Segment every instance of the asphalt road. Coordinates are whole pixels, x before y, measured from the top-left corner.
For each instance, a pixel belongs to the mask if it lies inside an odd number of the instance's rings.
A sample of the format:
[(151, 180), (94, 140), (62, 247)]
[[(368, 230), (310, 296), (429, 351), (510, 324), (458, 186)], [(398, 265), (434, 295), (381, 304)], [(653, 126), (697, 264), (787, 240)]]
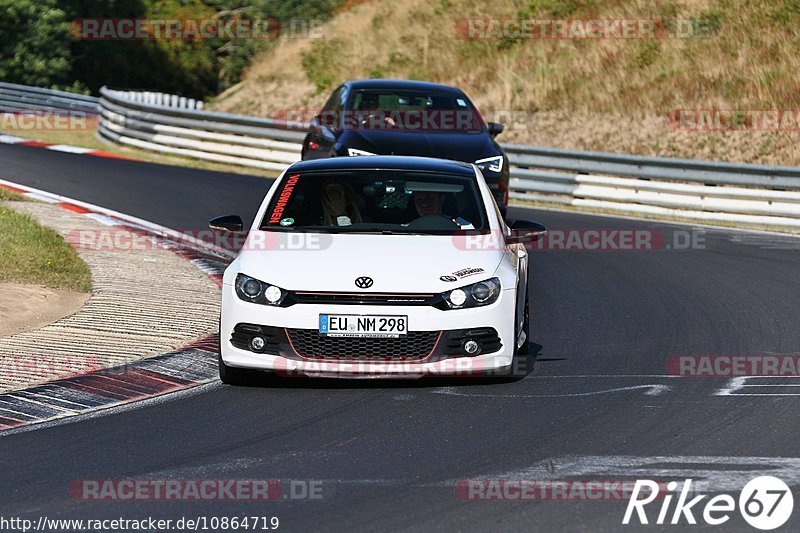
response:
[[(756, 395), (715, 395), (729, 385), (727, 377), (672, 377), (666, 365), (671, 356), (797, 354), (799, 344), (800, 240), (705, 229), (698, 249), (647, 251), (533, 251), (531, 273), (531, 335), (536, 361), (526, 378), (509, 383), (479, 381), (366, 382), (289, 380), (280, 386), (234, 388), (213, 384), (195, 393), (138, 408), (0, 438), (0, 517), (99, 518), (278, 516), (283, 530), (388, 530), (493, 531), (514, 529), (610, 531), (660, 529), (656, 526), (620, 526), (627, 501), (463, 501), (453, 489), (459, 480), (497, 478), (605, 479), (707, 479), (709, 491), (739, 494), (728, 486), (736, 476), (755, 477), (771, 468), (791, 486), (798, 502), (800, 479), (797, 420), (798, 397), (775, 395), (800, 389), (757, 387), (739, 389)], [(251, 218), (270, 182), (260, 178), (65, 154), (23, 147), (0, 146), (1, 178), (87, 201), (175, 228), (202, 228), (211, 216), (232, 212)], [(250, 502), (77, 501), (67, 490), (76, 479), (131, 479), (279, 479), (286, 488), (290, 481), (321, 483), (321, 499)], [(668, 243), (694, 228), (604, 217), (511, 208), (510, 217), (534, 218), (557, 230), (650, 230), (664, 235)], [(735, 512), (723, 529), (753, 531)], [(800, 510), (783, 529), (800, 529)], [(647, 510), (652, 523), (660, 503)]]

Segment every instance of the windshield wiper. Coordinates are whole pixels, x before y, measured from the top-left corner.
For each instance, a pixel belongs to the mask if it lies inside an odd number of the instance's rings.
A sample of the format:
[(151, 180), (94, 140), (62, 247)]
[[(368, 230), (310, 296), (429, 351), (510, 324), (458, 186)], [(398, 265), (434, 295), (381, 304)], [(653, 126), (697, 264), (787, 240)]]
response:
[(371, 234), (394, 235), (437, 235), (437, 233), (426, 232), (417, 230), (399, 230), (380, 228), (371, 229), (367, 228), (365, 229), (359, 229), (352, 231), (346, 231), (340, 233), (361, 234)]
[(382, 228), (378, 227), (374, 228), (369, 227), (365, 228), (358, 227), (350, 229), (350, 226), (309, 225), (309, 226), (286, 227), (270, 226), (261, 229), (265, 231), (281, 231), (304, 232), (315, 232), (335, 234), (371, 234), (394, 235), (442, 235), (442, 233), (428, 232), (416, 230), (401, 230)]
[(314, 225), (310, 226), (298, 226), (294, 227), (290, 226), (269, 226), (260, 228), (265, 231), (279, 231), (304, 232), (336, 233), (341, 233), (340, 228), (342, 227), (319, 225)]

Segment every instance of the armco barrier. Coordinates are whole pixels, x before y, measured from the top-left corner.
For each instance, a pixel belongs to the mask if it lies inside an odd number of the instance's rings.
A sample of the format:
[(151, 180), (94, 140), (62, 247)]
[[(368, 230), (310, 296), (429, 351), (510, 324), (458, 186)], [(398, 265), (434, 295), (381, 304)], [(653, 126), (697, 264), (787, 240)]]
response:
[[(800, 231), (800, 168), (663, 158), (507, 144), (504, 148), (511, 164), (510, 198), (517, 201), (533, 201), (621, 212), (633, 215), (656, 215), (693, 221), (742, 225), (755, 225), (777, 230)], [(99, 135), (112, 142), (187, 157), (277, 171), (281, 171), (298, 158), (306, 124), (203, 110), (202, 102), (160, 93), (121, 91), (102, 88), (98, 104), (100, 112)], [(76, 101), (69, 103), (68, 93), (4, 84), (0, 84), (0, 100), (14, 97), (16, 102), (27, 97), (29, 105), (92, 105), (93, 98), (76, 96)]]
[(681, 159), (662, 158), (517, 145), (504, 145), (512, 166), (511, 197), (516, 200), (529, 200), (595, 209), (620, 211), (635, 215), (656, 215), (711, 223), (742, 224), (797, 231), (800, 227), (800, 168), (726, 163)]
[(301, 141), (304, 135), (304, 124), (283, 122), (271, 119), (204, 111), (202, 106), (187, 100), (141, 96), (137, 93), (110, 90), (104, 87), (101, 91), (101, 116), (98, 134), (114, 142), (155, 151), (222, 163), (226, 163), (277, 171), (281, 171), (299, 158)]
[(44, 89), (15, 84), (0, 82), (0, 110), (7, 112), (46, 111), (81, 112), (89, 114), (96, 114), (100, 111), (98, 98), (58, 90)]

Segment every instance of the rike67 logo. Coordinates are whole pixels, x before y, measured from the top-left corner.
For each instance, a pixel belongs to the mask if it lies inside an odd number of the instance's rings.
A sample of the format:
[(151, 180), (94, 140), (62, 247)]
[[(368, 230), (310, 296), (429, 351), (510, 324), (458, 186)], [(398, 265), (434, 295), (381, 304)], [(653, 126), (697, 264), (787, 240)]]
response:
[[(737, 509), (745, 521), (753, 527), (762, 530), (773, 530), (786, 523), (793, 511), (793, 496), (788, 486), (781, 480), (772, 476), (762, 476), (751, 480), (744, 487), (738, 496), (738, 501), (730, 494), (719, 494), (712, 497), (702, 494), (694, 496), (691, 479), (686, 479), (678, 492), (678, 482), (672, 481), (666, 485), (666, 493), (661, 493), (659, 489), (664, 485), (650, 480), (637, 480), (626, 509), (622, 524), (638, 523), (644, 525), (651, 523), (652, 514), (649, 519), (644, 508), (659, 499), (661, 504), (654, 524), (697, 524), (697, 513), (707, 525), (722, 525), (729, 521)], [(677, 495), (675, 506), (671, 505)]]

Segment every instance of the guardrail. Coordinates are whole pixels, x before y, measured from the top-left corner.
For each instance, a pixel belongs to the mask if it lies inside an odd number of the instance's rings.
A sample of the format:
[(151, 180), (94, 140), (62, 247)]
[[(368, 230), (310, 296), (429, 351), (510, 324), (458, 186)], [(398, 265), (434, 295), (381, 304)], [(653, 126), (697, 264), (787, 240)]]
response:
[(510, 195), (513, 199), (562, 204), (599, 210), (614, 210), (636, 215), (655, 215), (704, 222), (759, 226), (773, 229), (800, 230), (800, 167), (725, 163), (685, 159), (662, 158), (517, 145), (504, 145), (512, 165)]
[(206, 111), (199, 105), (172, 95), (165, 97), (137, 95), (130, 92), (117, 91), (102, 87), (100, 100), (101, 114), (98, 131), (101, 136), (113, 142), (159, 152), (212, 161), (277, 171), (281, 171), (299, 159), (304, 124), (280, 121), (271, 119)]
[[(758, 226), (779, 230), (800, 231), (800, 167), (772, 166), (651, 157), (509, 144), (504, 144), (511, 166), (510, 199), (615, 211), (636, 215), (656, 215), (692, 221)], [(117, 91), (102, 87), (100, 99), (57, 91), (0, 83), (0, 106), (14, 104), (26, 109), (88, 109), (100, 112), (99, 136), (116, 143), (187, 157), (277, 171), (281, 171), (299, 159), (301, 141), (307, 124), (207, 111), (199, 101), (161, 93)]]
[(95, 114), (99, 113), (99, 101), (97, 97), (87, 96), (60, 90), (44, 89), (9, 83), (0, 82), (0, 110), (7, 112), (54, 111), (78, 113)]

